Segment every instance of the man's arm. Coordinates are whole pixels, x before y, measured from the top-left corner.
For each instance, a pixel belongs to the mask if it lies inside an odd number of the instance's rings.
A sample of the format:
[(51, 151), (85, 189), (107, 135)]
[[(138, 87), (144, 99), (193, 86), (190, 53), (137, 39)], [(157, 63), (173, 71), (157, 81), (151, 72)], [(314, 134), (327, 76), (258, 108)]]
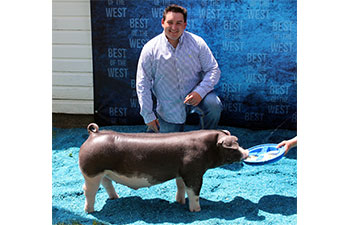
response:
[(151, 90), (152, 86), (152, 75), (151, 77), (152, 69), (152, 62), (151, 55), (149, 49), (145, 46), (141, 52), (139, 60), (137, 69), (136, 82), (136, 90), (140, 107), (140, 113), (144, 120), (145, 124), (147, 124), (157, 119), (153, 111), (153, 103)]
[(202, 67), (204, 74), (202, 81), (199, 84), (193, 91), (199, 94), (201, 98), (204, 98), (209, 92), (213, 90), (215, 85), (217, 84), (220, 78), (221, 72), (218, 66), (218, 64), (211, 51), (208, 46), (202, 38), (199, 44), (200, 50), (199, 57), (200, 63)]

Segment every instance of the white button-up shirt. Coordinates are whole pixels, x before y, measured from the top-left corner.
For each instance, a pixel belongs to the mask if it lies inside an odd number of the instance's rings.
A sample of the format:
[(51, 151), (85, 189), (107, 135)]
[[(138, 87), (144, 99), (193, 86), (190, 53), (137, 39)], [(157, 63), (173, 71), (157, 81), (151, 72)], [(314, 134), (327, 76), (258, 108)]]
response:
[(156, 119), (155, 113), (153, 111), (153, 103), (151, 90), (157, 99), (157, 114), (164, 120), (170, 123), (181, 124), (185, 122), (186, 118), (186, 106), (184, 103), (185, 98), (190, 92), (195, 91), (203, 98), (212, 90), (219, 80), (221, 72), (213, 55), (206, 43), (202, 38), (189, 32), (185, 31), (180, 38), (176, 49), (171, 45), (167, 39), (164, 32), (155, 37), (145, 44), (141, 52), (138, 64), (136, 80), (136, 87), (140, 108), (140, 113), (146, 124)]

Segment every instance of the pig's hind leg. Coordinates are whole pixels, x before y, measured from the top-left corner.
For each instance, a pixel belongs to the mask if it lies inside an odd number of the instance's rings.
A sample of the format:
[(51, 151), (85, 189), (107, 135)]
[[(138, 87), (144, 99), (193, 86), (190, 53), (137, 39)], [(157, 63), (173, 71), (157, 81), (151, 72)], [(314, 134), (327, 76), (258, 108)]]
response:
[(113, 185), (111, 180), (107, 177), (105, 175), (102, 179), (102, 184), (103, 186), (106, 190), (109, 196), (109, 199), (115, 199), (119, 198), (118, 194), (115, 191), (115, 189)]
[(103, 174), (95, 176), (96, 177), (89, 177), (83, 174), (85, 181), (84, 185), (83, 186), (84, 193), (86, 198), (85, 203), (85, 211), (89, 213), (94, 212), (94, 208), (95, 198), (97, 192), (100, 185)]
[(185, 204), (185, 183), (184, 183), (182, 178), (176, 178), (177, 191), (176, 196), (176, 201), (180, 203), (181, 204)]

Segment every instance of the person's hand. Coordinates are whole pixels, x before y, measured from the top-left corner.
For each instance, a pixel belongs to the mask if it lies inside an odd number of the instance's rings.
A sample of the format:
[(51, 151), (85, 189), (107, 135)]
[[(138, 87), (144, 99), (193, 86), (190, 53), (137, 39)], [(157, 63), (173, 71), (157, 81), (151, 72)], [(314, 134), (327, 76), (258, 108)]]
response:
[(152, 130), (156, 133), (160, 132), (159, 131), (159, 125), (160, 127), (159, 122), (157, 118), (156, 120), (154, 120), (146, 124), (147, 125), (149, 130)]
[(285, 146), (283, 147), (285, 147), (285, 151), (284, 155), (286, 155), (290, 149), (296, 146), (297, 144), (297, 137), (293, 137), (295, 138), (289, 140), (285, 140), (278, 144), (277, 147), (278, 148)]
[(202, 98), (197, 92), (193, 92), (189, 93), (186, 97), (184, 102), (185, 104), (187, 103), (193, 106), (196, 106), (201, 102)]

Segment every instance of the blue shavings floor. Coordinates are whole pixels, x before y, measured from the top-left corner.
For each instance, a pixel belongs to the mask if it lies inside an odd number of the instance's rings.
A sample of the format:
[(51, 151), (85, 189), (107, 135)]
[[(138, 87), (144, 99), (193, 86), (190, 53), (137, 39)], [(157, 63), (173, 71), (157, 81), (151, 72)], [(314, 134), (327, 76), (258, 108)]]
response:
[[(189, 212), (187, 197), (185, 206), (175, 202), (176, 185), (174, 180), (151, 187), (134, 190), (119, 184), (113, 183), (120, 198), (115, 200), (109, 200), (106, 192), (101, 185), (96, 195), (95, 212), (91, 214), (84, 213), (84, 204), (85, 198), (82, 187), (84, 181), (78, 166), (78, 157), (80, 145), (89, 137), (85, 128), (62, 129), (53, 127), (52, 154), (52, 224), (200, 224), (297, 224), (297, 148), (290, 150), (286, 156), (277, 162), (261, 166), (251, 166), (240, 163), (231, 164), (208, 170), (205, 174), (200, 195), (201, 212), (195, 213)], [(245, 148), (267, 143), (278, 143), (283, 140), (296, 136), (296, 131), (286, 130), (253, 130), (241, 128), (219, 126), (219, 129), (226, 129), (239, 138), (239, 144)], [(145, 132), (145, 126), (112, 126), (99, 128), (125, 132)], [(187, 126), (186, 130), (197, 129), (193, 126)]]

